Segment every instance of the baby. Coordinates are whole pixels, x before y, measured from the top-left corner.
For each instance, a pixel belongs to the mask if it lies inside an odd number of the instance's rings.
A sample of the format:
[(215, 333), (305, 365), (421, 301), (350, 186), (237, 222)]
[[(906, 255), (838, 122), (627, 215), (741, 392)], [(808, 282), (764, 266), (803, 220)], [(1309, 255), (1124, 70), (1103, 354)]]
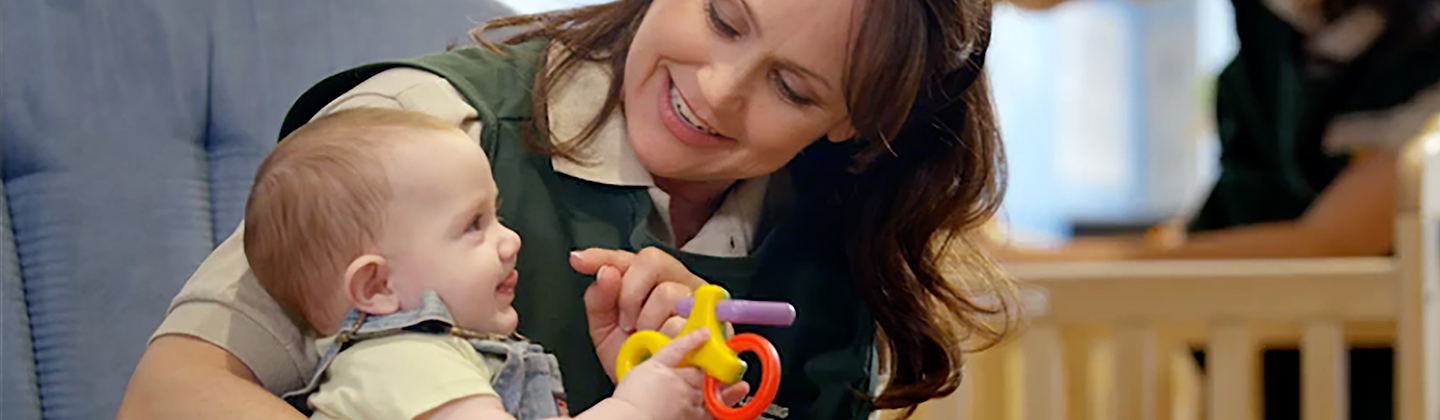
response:
[[(245, 211), (244, 253), (261, 285), (294, 317), (329, 337), (317, 370), (307, 386), (286, 398), (318, 419), (527, 419), (566, 416), (564, 394), (556, 358), (514, 333), (519, 318), (511, 305), (519, 276), (514, 268), (522, 240), (496, 218), (497, 189), (482, 149), (460, 129), (428, 115), (397, 110), (354, 109), (318, 118), (285, 138), (260, 166)], [(706, 338), (703, 332), (679, 338), (626, 376), (612, 396), (581, 414), (578, 418), (675, 419), (702, 416), (698, 383), (673, 366)]]

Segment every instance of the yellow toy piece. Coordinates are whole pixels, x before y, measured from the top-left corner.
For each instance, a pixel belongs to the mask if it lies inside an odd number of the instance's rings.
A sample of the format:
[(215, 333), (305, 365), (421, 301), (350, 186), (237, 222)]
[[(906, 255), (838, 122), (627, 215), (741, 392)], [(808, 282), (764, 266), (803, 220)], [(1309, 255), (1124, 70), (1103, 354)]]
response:
[[(715, 314), (716, 305), (721, 300), (730, 298), (728, 292), (720, 286), (706, 284), (695, 290), (694, 304), (686, 323), (679, 336), (701, 328), (709, 329), (710, 334), (705, 343), (685, 356), (680, 363), (680, 367), (698, 367), (708, 375), (728, 385), (741, 381), (747, 365), (725, 343), (726, 337)], [(655, 331), (637, 331), (625, 340), (619, 351), (615, 368), (618, 382), (628, 371), (654, 354), (662, 347), (671, 341), (670, 337)]]

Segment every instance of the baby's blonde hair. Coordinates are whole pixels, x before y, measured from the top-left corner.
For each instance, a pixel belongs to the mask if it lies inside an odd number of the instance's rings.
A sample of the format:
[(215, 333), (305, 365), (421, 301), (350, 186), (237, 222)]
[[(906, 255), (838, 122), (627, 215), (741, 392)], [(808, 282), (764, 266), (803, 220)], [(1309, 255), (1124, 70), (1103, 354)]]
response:
[(327, 333), (343, 314), (343, 276), (351, 261), (373, 251), (384, 222), (384, 209), (392, 195), (382, 154), (423, 130), (459, 130), (455, 125), (425, 114), (391, 109), (361, 108), (341, 111), (315, 119), (284, 138), (259, 166), (245, 210), (244, 252), (260, 285), (284, 308), (303, 319), (309, 328)]

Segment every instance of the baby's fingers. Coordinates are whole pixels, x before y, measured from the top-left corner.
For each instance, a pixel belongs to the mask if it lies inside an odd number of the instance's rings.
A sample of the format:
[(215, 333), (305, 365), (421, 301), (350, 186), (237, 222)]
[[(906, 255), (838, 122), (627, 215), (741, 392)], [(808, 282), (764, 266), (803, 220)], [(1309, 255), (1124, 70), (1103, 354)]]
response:
[(676, 367), (684, 357), (684, 356), (705, 342), (709, 335), (708, 329), (698, 329), (685, 335), (678, 337), (659, 349), (652, 359), (668, 367)]
[(676, 370), (677, 375), (686, 383), (686, 385), (694, 389), (699, 389), (703, 387), (705, 377), (703, 371), (697, 368), (685, 368)]

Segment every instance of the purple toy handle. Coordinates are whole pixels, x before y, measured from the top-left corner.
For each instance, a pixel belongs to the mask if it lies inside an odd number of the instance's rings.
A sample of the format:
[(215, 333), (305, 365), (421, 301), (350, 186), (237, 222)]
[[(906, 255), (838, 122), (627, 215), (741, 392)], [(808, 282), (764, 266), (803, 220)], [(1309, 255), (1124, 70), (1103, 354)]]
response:
[[(792, 305), (782, 302), (725, 299), (717, 302), (715, 313), (718, 321), (739, 324), (755, 325), (788, 326), (792, 325), (796, 316), (796, 311)], [(693, 298), (685, 298), (676, 303), (676, 310), (680, 316), (688, 316), (693, 304)]]

